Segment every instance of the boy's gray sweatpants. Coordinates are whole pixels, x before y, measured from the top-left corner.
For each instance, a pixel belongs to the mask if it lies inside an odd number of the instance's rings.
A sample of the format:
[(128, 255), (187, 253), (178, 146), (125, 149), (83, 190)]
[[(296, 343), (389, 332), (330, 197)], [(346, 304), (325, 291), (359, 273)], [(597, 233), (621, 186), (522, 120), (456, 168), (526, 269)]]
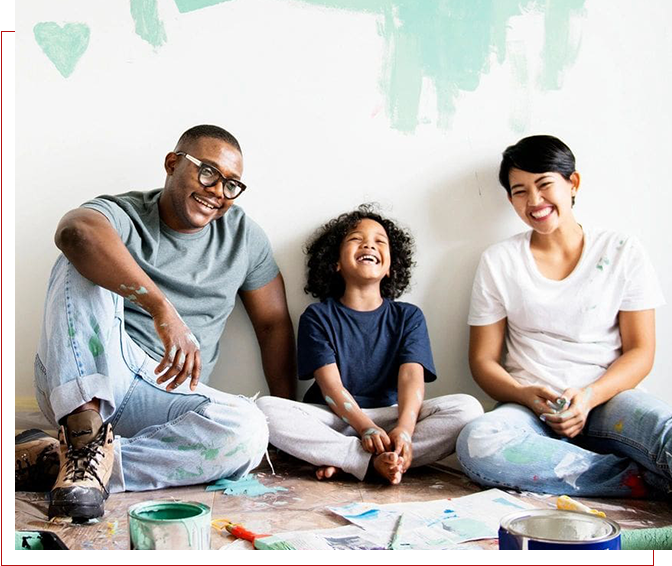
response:
[[(298, 402), (275, 397), (262, 397), (257, 400), (257, 405), (267, 417), (270, 433), (270, 443), (288, 454), (318, 466), (335, 466), (363, 480), (367, 471), (372, 454), (364, 450), (356, 431), (330, 410), (327, 406)], [(458, 435), (465, 425), (483, 414), (482, 405), (474, 398), (463, 393), (430, 399), (423, 402), (412, 439), (413, 455), (412, 467), (433, 463), (453, 453)], [(379, 426), (389, 433), (398, 423), (398, 406), (361, 410)]]

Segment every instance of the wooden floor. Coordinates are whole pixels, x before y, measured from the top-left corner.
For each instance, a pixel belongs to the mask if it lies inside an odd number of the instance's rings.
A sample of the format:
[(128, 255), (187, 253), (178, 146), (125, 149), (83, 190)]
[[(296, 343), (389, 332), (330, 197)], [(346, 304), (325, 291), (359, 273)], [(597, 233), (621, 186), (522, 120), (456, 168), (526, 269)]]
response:
[[(427, 467), (411, 470), (406, 475), (402, 484), (397, 486), (359, 482), (345, 475), (331, 481), (319, 482), (315, 479), (313, 467), (283, 454), (270, 452), (276, 475), (272, 475), (267, 463), (254, 471), (264, 485), (284, 487), (288, 490), (255, 497), (225, 495), (221, 492), (206, 492), (204, 485), (147, 492), (114, 494), (107, 500), (105, 515), (95, 523), (83, 525), (47, 521), (47, 494), (20, 492), (16, 494), (16, 530), (48, 530), (56, 532), (69, 549), (129, 549), (128, 528), (126, 514), (128, 507), (135, 503), (148, 500), (175, 500), (203, 502), (211, 507), (213, 519), (223, 518), (242, 523), (252, 531), (270, 533), (336, 527), (347, 524), (345, 520), (328, 512), (325, 507), (342, 505), (353, 502), (389, 503), (411, 501), (422, 501), (457, 497), (477, 492), (480, 488), (471, 482), (461, 473), (442, 465), (440, 469)], [(667, 502), (628, 500), (581, 499), (585, 504), (604, 512), (624, 528), (658, 527), (672, 524), (672, 510)], [(515, 494), (529, 503), (542, 508), (555, 508), (555, 497), (527, 494)], [(218, 549), (232, 542), (233, 538), (212, 529), (211, 548)], [(497, 540), (479, 541), (479, 546), (485, 549), (497, 549)]]

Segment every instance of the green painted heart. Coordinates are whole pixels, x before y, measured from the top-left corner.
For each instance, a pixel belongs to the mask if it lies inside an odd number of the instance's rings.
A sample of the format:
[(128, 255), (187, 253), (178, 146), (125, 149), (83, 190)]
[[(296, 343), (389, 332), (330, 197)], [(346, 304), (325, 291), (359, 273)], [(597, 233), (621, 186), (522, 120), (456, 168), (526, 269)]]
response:
[(42, 22), (35, 25), (33, 29), (36, 42), (65, 79), (72, 74), (79, 60), (88, 47), (90, 35), (90, 31), (87, 25), (80, 23), (67, 23), (62, 27), (54, 22)]

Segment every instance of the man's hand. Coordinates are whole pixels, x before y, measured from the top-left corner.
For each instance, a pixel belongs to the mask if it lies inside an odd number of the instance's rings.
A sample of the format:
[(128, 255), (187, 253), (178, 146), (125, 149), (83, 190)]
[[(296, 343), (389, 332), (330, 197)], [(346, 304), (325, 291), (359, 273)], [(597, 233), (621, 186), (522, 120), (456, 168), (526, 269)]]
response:
[(397, 426), (389, 433), (389, 437), (391, 444), (392, 451), (398, 454), (403, 459), (402, 469), (402, 473), (405, 473), (411, 465), (413, 457), (412, 442), (411, 435), (404, 428)]
[(383, 429), (375, 425), (368, 428), (361, 432), (361, 441), (363, 449), (368, 452), (374, 454), (379, 454), (390, 451), (391, 447), (391, 442), (389, 437)]
[(181, 385), (186, 379), (191, 378), (190, 389), (194, 391), (199, 381), (201, 369), (200, 344), (189, 328), (184, 322), (172, 305), (166, 311), (154, 317), (154, 323), (157, 334), (164, 344), (165, 351), (164, 356), (155, 370), (155, 374), (161, 374), (156, 383), (163, 383), (175, 378), (167, 387), (166, 391), (172, 391)]
[(573, 438), (581, 432), (586, 424), (589, 413), (592, 408), (591, 399), (591, 390), (588, 386), (586, 389), (578, 390), (570, 388), (564, 391), (561, 397), (569, 402), (567, 409), (556, 412), (547, 411), (543, 414), (544, 420), (548, 426), (552, 428), (558, 435)]

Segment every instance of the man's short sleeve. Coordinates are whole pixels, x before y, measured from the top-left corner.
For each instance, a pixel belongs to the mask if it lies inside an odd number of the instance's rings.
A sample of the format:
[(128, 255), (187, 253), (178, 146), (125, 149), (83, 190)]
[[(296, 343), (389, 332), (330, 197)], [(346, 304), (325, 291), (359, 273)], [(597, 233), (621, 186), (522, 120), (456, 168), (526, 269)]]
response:
[(631, 237), (625, 245), (628, 246), (627, 253), (626, 279), (624, 292), (619, 310), (628, 311), (648, 310), (665, 304), (665, 300), (654, 269), (644, 248), (636, 238)]
[(399, 365), (406, 363), (419, 363), (425, 368), (424, 377), (425, 382), (431, 382), (436, 380), (436, 372), (433, 359), (428, 331), (425, 318), (422, 312), (419, 308), (413, 306), (409, 312), (405, 325), (405, 329), (398, 356)]
[(279, 274), (279, 269), (274, 259), (271, 245), (269, 239), (261, 228), (248, 217), (249, 229), (247, 237), (249, 258), (249, 267), (247, 275), (240, 289), (243, 291), (252, 291), (260, 288), (272, 281)]
[(133, 223), (127, 212), (121, 206), (115, 202), (102, 197), (96, 197), (96, 198), (86, 202), (81, 205), (82, 208), (88, 208), (101, 213), (108, 219), (123, 241), (126, 242), (132, 231), (133, 227)]
[(492, 324), (506, 317), (507, 313), (499, 292), (495, 283), (495, 277), (486, 251), (482, 256), (479, 263), (473, 284), (468, 320), (468, 324), (472, 326), (484, 326)]
[(299, 379), (304, 380), (312, 379), (314, 371), (326, 365), (336, 362), (336, 353), (332, 341), (327, 333), (324, 325), (316, 311), (313, 307), (309, 307), (301, 316), (299, 322), (297, 346), (298, 350), (297, 358)]

